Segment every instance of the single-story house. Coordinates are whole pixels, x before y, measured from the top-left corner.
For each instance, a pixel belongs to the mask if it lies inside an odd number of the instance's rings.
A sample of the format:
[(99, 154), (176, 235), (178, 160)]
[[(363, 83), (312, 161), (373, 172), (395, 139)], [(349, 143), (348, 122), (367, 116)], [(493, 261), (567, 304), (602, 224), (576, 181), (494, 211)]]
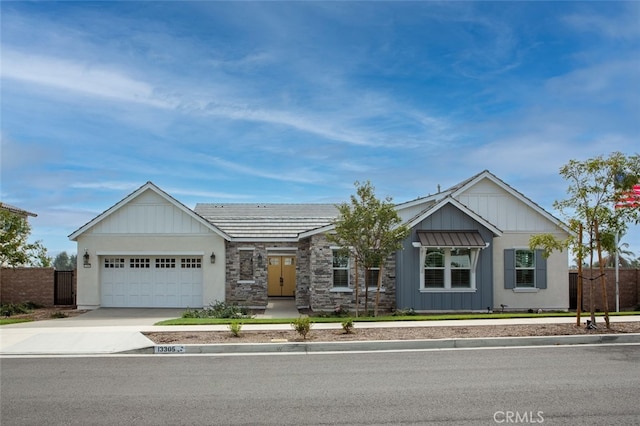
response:
[[(270, 297), (294, 297), (298, 307), (327, 311), (339, 306), (354, 308), (355, 264), (326, 239), (338, 212), (333, 204), (197, 204), (193, 211), (152, 183), (148, 182), (71, 234), (69, 238), (78, 243), (78, 307), (85, 309), (104, 307), (201, 307), (218, 300), (258, 309), (265, 308)], [(381, 300), (381, 309), (413, 309), (417, 311), (485, 311), (489, 308), (564, 310), (569, 309), (567, 252), (553, 254), (545, 260), (540, 251), (528, 249), (529, 236), (538, 233), (552, 233), (564, 240), (570, 231), (559, 220), (488, 171), (484, 171), (439, 193), (396, 205), (399, 215), (411, 230), (400, 251), (386, 260), (383, 270)], [(379, 270), (372, 270), (368, 282), (376, 282)], [(362, 288), (366, 279), (361, 270), (357, 281)]]

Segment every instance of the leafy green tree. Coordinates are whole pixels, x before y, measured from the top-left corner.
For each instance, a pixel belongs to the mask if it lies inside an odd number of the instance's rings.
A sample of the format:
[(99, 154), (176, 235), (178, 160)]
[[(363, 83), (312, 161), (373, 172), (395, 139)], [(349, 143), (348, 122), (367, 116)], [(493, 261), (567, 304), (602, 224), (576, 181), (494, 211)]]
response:
[(76, 268), (76, 255), (69, 256), (65, 250), (56, 256), (53, 262), (53, 266), (54, 266), (56, 270), (72, 270)]
[(388, 256), (401, 248), (401, 242), (409, 234), (409, 229), (401, 222), (390, 197), (380, 200), (375, 195), (375, 189), (368, 180), (362, 184), (355, 182), (356, 194), (351, 196), (351, 202), (338, 205), (339, 217), (334, 221), (335, 231), (327, 235), (328, 240), (338, 245), (356, 261), (356, 283), (355, 287), (356, 309), (356, 316), (358, 316), (359, 302), (359, 292), (357, 280), (358, 273), (357, 266), (361, 265), (365, 270), (365, 312), (368, 312), (368, 288), (371, 283), (367, 282), (372, 268), (379, 268), (375, 302), (374, 315), (378, 313), (381, 283), (383, 274), (384, 262)]
[[(583, 161), (572, 160), (560, 169), (560, 173), (569, 183), (566, 200), (555, 201), (554, 205), (573, 232), (566, 241), (559, 241), (552, 235), (548, 234), (531, 236), (530, 244), (531, 248), (543, 248), (547, 257), (552, 251), (568, 248), (574, 252), (580, 273), (584, 264), (589, 266), (590, 274), (586, 277), (581, 273), (580, 278), (586, 278), (589, 282), (591, 319), (595, 323), (595, 302), (593, 296), (595, 281), (593, 268), (596, 264), (603, 265), (602, 250), (612, 253), (619, 249), (615, 245), (613, 235), (624, 233), (629, 223), (637, 223), (640, 219), (640, 211), (637, 207), (627, 208), (616, 208), (617, 204), (640, 178), (640, 156), (636, 154), (627, 156), (619, 152), (614, 152), (608, 157), (600, 156)], [(608, 303), (604, 300), (606, 326), (610, 327), (607, 309)], [(578, 306), (577, 319), (579, 324), (580, 318), (580, 306)], [(597, 253), (598, 261), (593, 260)], [(599, 276), (604, 277), (602, 269)], [(604, 288), (604, 279), (601, 280)]]
[(47, 251), (40, 241), (29, 243), (28, 239), (31, 233), (31, 228), (26, 218), (4, 209), (0, 209), (0, 265), (13, 267), (24, 266), (50, 266), (51, 260), (47, 255)]

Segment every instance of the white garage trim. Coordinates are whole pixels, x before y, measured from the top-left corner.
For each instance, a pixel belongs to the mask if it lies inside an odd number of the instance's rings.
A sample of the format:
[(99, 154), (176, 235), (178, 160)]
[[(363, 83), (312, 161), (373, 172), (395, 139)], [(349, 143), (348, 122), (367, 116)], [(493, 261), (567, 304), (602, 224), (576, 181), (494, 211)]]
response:
[(98, 251), (95, 253), (99, 256), (172, 256), (177, 257), (192, 256), (203, 256), (206, 254), (202, 251), (182, 251), (178, 252), (154, 251), (113, 251)]

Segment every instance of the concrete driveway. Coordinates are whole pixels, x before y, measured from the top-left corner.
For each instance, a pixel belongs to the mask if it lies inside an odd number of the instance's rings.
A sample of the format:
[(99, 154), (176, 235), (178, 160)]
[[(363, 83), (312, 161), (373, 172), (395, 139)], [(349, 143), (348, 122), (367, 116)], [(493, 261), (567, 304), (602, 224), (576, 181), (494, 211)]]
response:
[(174, 309), (100, 308), (74, 317), (5, 325), (0, 328), (0, 355), (63, 354), (95, 354), (114, 353), (153, 346), (153, 342), (142, 334), (141, 330), (147, 328), (153, 329), (153, 324), (162, 320), (180, 317), (184, 309)]
[(163, 320), (177, 318), (181, 317), (185, 309), (181, 308), (162, 309), (160, 308), (99, 308), (74, 317), (21, 323), (2, 327), (21, 328), (41, 328), (78, 327), (125, 326), (147, 326)]

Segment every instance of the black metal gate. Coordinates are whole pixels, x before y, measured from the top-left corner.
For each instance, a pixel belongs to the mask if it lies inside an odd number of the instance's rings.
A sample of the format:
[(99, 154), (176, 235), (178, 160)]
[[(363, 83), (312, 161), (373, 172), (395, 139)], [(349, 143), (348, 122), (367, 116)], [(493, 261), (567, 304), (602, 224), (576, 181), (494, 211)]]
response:
[(54, 280), (54, 305), (75, 305), (75, 295), (73, 289), (74, 271), (55, 271)]

